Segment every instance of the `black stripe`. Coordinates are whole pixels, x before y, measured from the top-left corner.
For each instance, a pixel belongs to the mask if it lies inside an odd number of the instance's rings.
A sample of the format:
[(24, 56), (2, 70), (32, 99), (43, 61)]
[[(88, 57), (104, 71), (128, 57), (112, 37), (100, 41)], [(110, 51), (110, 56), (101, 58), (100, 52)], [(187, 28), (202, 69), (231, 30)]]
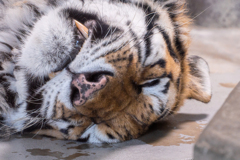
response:
[(150, 87), (158, 85), (160, 82), (160, 80), (158, 79), (154, 80), (152, 82), (146, 83), (140, 86), (143, 87)]
[(68, 135), (68, 129), (60, 129), (60, 132), (64, 133), (62, 134)]
[(33, 24), (32, 23), (28, 23), (24, 22), (22, 23), (28, 28), (29, 28), (30, 31), (33, 27)]
[(145, 102), (144, 104), (144, 108), (147, 108)]
[(29, 96), (29, 97), (27, 101), (27, 105), (26, 109), (28, 113), (28, 115), (32, 116), (30, 117), (35, 117), (39, 116), (39, 112), (36, 111), (40, 108), (41, 108), (41, 106), (43, 102), (43, 98), (42, 93), (38, 93), (38, 94), (33, 96)]
[[(32, 117), (34, 117), (38, 115), (40, 113), (32, 113), (30, 112), (34, 112), (42, 106), (43, 100), (42, 92), (36, 94), (37, 89), (38, 89), (42, 86), (48, 81), (50, 80), (49, 77), (45, 77), (45, 78), (40, 80), (38, 77), (33, 77), (29, 74), (27, 74), (26, 73), (25, 78), (27, 80), (28, 96), (29, 94), (28, 100), (27, 109), (31, 114)], [(45, 112), (47, 110), (46, 108)]]
[(109, 1), (113, 3), (115, 2), (119, 3), (117, 2), (126, 3), (131, 3), (131, 1), (129, 0), (111, 0)]
[(133, 38), (135, 42), (135, 45), (133, 45), (137, 48), (138, 52), (138, 62), (141, 62), (142, 56), (140, 44), (136, 34), (134, 32), (130, 27), (129, 31)]
[[(103, 48), (101, 47), (105, 47), (121, 39), (122, 39), (122, 37), (120, 38), (117, 36), (114, 38), (109, 42), (107, 41), (103, 43), (103, 44), (92, 51), (91, 54), (92, 55), (96, 54), (96, 52), (97, 52), (101, 49)], [(118, 50), (114, 49), (110, 51), (106, 54), (104, 52), (104, 55), (99, 57), (95, 59), (101, 58), (100, 57), (104, 57), (104, 56), (109, 54), (113, 52), (116, 52)], [(119, 28), (117, 32), (120, 32), (120, 30)], [(120, 48), (119, 49), (119, 50), (123, 48), (122, 47)], [(125, 44), (121, 45), (124, 46), (125, 46)], [(113, 33), (115, 33), (114, 31)]]
[(164, 108), (160, 108), (159, 110), (160, 112), (159, 111), (160, 114), (164, 112)]
[(38, 89), (42, 86), (48, 81), (51, 79), (49, 77), (45, 77), (41, 79), (40, 79), (37, 77), (33, 77), (33, 76), (29, 74), (25, 74), (25, 79), (27, 80), (28, 90), (28, 94), (30, 95), (34, 95), (37, 89)]
[(129, 139), (133, 139), (133, 135), (131, 133), (126, 127), (127, 126), (124, 126), (126, 134), (124, 137), (125, 140)]
[[(22, 29), (20, 29), (18, 30), (19, 34), (19, 37), (21, 37), (21, 40), (25, 38), (27, 35), (27, 34), (26, 30)], [(31, 29), (31, 28), (30, 27), (30, 29)]]
[(120, 48), (114, 49), (108, 51), (102, 55), (94, 59), (95, 60), (99, 59), (100, 58), (105, 57), (105, 56), (110, 54), (113, 53), (118, 52), (116, 51), (120, 50), (127, 45), (127, 42), (123, 44), (122, 45)]
[(0, 114), (0, 124), (3, 124), (1, 123), (5, 120), (4, 119)]
[(3, 66), (2, 68), (2, 63), (0, 61), (0, 70), (4, 70)]
[(165, 94), (167, 94), (170, 86), (170, 82), (169, 80), (165, 86), (164, 85), (165, 88), (162, 92)]
[(95, 53), (98, 52), (101, 48), (102, 47), (98, 47), (92, 51), (91, 55), (97, 54)]
[(77, 139), (77, 141), (82, 142), (87, 142), (90, 137), (90, 133), (86, 138), (81, 138)]
[(173, 80), (173, 76), (171, 71), (167, 76), (171, 81)]
[[(178, 31), (179, 30), (175, 29), (175, 44), (177, 51), (178, 51), (181, 58), (184, 59), (186, 55), (186, 53), (183, 47), (183, 43), (181, 42), (180, 37), (178, 33)], [(175, 26), (174, 28), (179, 28)]]
[(12, 54), (8, 52), (0, 52), (0, 60), (1, 62), (6, 61), (8, 61), (14, 63), (11, 57), (12, 57)]
[[(9, 73), (1, 73), (1, 76), (2, 74), (5, 79), (4, 75), (5, 76), (7, 76), (13, 78), (15, 77), (11, 74)], [(9, 83), (7, 80), (6, 78), (6, 82)]]
[(10, 89), (6, 89), (6, 100), (10, 107), (15, 108), (15, 102), (18, 94), (9, 90)]
[(52, 6), (56, 6), (57, 4), (57, 0), (48, 0), (48, 5)]
[(164, 8), (167, 8), (168, 12), (171, 12), (176, 10), (177, 8), (177, 3), (176, 2), (173, 2), (169, 3), (165, 5), (164, 4)]
[(172, 46), (169, 36), (165, 31), (164, 29), (159, 26), (157, 26), (158, 29), (160, 33), (162, 33), (164, 39), (166, 43), (171, 56), (174, 60), (176, 62), (178, 62), (178, 58), (172, 47)]
[(47, 113), (49, 108), (49, 103), (48, 101), (45, 107), (44, 113), (44, 117), (47, 117)]
[(4, 89), (6, 93), (5, 95), (2, 95), (5, 99), (10, 108), (15, 108), (15, 103), (17, 95), (17, 93), (13, 92), (9, 89), (10, 85), (10, 84), (6, 78), (6, 76), (8, 76), (12, 77), (12, 75), (8, 74), (6, 75), (5, 73), (4, 76), (0, 77), (0, 82)]
[(116, 139), (112, 134), (108, 133), (106, 133), (108, 137), (108, 138), (112, 139)]
[(65, 119), (65, 114), (64, 107), (65, 106), (61, 105), (62, 115), (61, 119), (65, 120), (63, 119)]
[(139, 120), (136, 116), (132, 115), (130, 115), (134, 120), (144, 128), (148, 125), (147, 124)]
[(173, 111), (174, 111), (179, 108), (178, 103), (177, 104), (172, 110)]
[(133, 54), (130, 54), (128, 58), (129, 61), (127, 66), (128, 68), (131, 64), (133, 60)]
[(145, 60), (146, 62), (147, 56), (148, 58), (151, 54), (151, 37), (153, 34), (153, 28), (156, 26), (155, 23), (159, 18), (159, 16), (156, 12), (155, 14), (156, 11), (151, 8), (148, 4), (136, 3), (135, 5), (139, 7), (144, 10), (144, 11), (146, 15), (145, 21), (148, 26), (147, 27), (147, 32), (144, 37), (144, 39), (146, 47), (146, 51)]
[(169, 109), (165, 109), (164, 111), (166, 111), (156, 120), (160, 120), (165, 117), (169, 114)]
[(120, 135), (120, 133), (114, 130), (114, 131), (118, 136), (122, 141), (123, 139), (122, 135)]
[(35, 16), (35, 17), (39, 17), (43, 14), (40, 10), (36, 5), (30, 3), (26, 3), (26, 4), (33, 12)]
[[(56, 108), (57, 100), (58, 96), (55, 97), (55, 101), (54, 105), (55, 103), (53, 110), (52, 118), (56, 116), (56, 112), (58, 112), (56, 110), (57, 106)], [(50, 98), (49, 97), (49, 99), (50, 99)]]
[(166, 61), (163, 59), (161, 59), (159, 60), (155, 63), (150, 66), (150, 68), (152, 68), (156, 66), (157, 65), (158, 65), (162, 68), (165, 68), (166, 66)]
[[(178, 24), (175, 24), (174, 22), (175, 38), (175, 44), (177, 51), (178, 51), (181, 58), (184, 59), (185, 57), (186, 52), (185, 51), (183, 47), (183, 45), (180, 39), (179, 32), (178, 28), (179, 28)], [(177, 15), (174, 11), (180, 10), (181, 5), (180, 7), (176, 2), (171, 2), (173, 3), (170, 3), (164, 6), (164, 8), (167, 8), (169, 15), (173, 22), (177, 20), (174, 19), (178, 16)]]
[(150, 103), (149, 105), (149, 109), (150, 108), (152, 113), (154, 113), (153, 107)]
[(19, 71), (25, 68), (22, 68), (24, 67), (19, 66), (15, 66), (14, 71)]
[(180, 76), (179, 76), (176, 83), (177, 87), (178, 90), (180, 86)]
[(2, 44), (6, 46), (11, 50), (14, 48), (10, 45), (4, 42), (0, 42)]
[(23, 43), (22, 38), (21, 36), (17, 35), (16, 36), (16, 37), (20, 43)]
[(119, 0), (120, 2), (125, 3), (130, 3), (132, 1), (128, 0)]

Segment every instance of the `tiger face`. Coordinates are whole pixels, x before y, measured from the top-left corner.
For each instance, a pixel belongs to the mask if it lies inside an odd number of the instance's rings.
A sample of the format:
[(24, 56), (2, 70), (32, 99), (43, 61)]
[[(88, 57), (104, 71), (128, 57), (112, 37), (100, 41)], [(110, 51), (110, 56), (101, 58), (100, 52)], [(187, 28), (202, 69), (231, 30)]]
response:
[(100, 1), (71, 2), (55, 8), (44, 14), (37, 21), (22, 45), (20, 51), (20, 55), (15, 67), (14, 74), (16, 81), (15, 86), (18, 96), (16, 101), (22, 108), (21, 115), (33, 118), (37, 116), (43, 117), (46, 121), (45, 126), (41, 126), (41, 131), (37, 121), (30, 131), (37, 133), (65, 139), (84, 140), (91, 142), (118, 142), (138, 137), (146, 131), (151, 124), (178, 110), (185, 98), (193, 98), (205, 102), (210, 101), (211, 95), (208, 66), (204, 60), (196, 56), (187, 56), (187, 50), (190, 42), (188, 26), (189, 20), (184, 13), (184, 4), (178, 1), (154, 2), (150, 0), (132, 1)]

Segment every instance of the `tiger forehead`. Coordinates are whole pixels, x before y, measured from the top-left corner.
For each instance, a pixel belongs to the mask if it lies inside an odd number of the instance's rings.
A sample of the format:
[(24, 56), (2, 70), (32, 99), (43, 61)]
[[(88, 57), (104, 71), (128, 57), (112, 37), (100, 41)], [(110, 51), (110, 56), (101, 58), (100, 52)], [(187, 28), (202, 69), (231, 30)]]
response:
[[(172, 56), (177, 57), (174, 52), (174, 48), (173, 44), (176, 31), (166, 7), (166, 9), (157, 2), (153, 4), (153, 1), (141, 0), (137, 1), (124, 1), (120, 8), (114, 5), (119, 5), (117, 1), (112, 1), (112, 3), (108, 3), (107, 1), (100, 2), (96, 1), (94, 3), (90, 2), (87, 2), (88, 7), (92, 10), (98, 12), (99, 9), (102, 10), (101, 6), (102, 7), (108, 7), (108, 11), (102, 13), (99, 17), (112, 25), (114, 24), (113, 29), (106, 33), (111, 33), (112, 30), (114, 31), (117, 25), (120, 29), (121, 28), (131, 34), (130, 39), (135, 41), (136, 45), (139, 47), (140, 53), (139, 57), (142, 62), (149, 62), (145, 60), (150, 58), (156, 54), (154, 48), (160, 48), (155, 43), (159, 43), (159, 39), (165, 39), (162, 41), (166, 41), (168, 49), (170, 50)], [(128, 12), (131, 6), (131, 10), (136, 13), (134, 14)], [(100, 9), (94, 6), (99, 5)], [(83, 8), (83, 12), (86, 9), (86, 8)], [(128, 3), (131, 3), (130, 7)], [(163, 38), (160, 37), (163, 36)]]
[(131, 76), (129, 75), (133, 79), (137, 82), (142, 83), (140, 82), (156, 78), (161, 78), (168, 77), (171, 79), (176, 79), (179, 75), (180, 69), (179, 64), (175, 62), (171, 56), (170, 56), (168, 51), (166, 49), (166, 57), (162, 58), (160, 58), (157, 62), (153, 62), (153, 63), (147, 66), (143, 66), (139, 61), (139, 59), (138, 55), (135, 50), (127, 50), (128, 47), (125, 48), (121, 50), (110, 54), (105, 57), (106, 58), (106, 62), (111, 64), (116, 69), (119, 74), (131, 74)]
[[(134, 56), (135, 56), (137, 55), (133, 52), (128, 50), (122, 50), (115, 52), (106, 56), (107, 63), (108, 63), (112, 64), (115, 68), (122, 69), (124, 67), (126, 68), (130, 66), (130, 65), (133, 61)], [(126, 48), (128, 48), (127, 46)], [(136, 65), (138, 65), (137, 63)]]

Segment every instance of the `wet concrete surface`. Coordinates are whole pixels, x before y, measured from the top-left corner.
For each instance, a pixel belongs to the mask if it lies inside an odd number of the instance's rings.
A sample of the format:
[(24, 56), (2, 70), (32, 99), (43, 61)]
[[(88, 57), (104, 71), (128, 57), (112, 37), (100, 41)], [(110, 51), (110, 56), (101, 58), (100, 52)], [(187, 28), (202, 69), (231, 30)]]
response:
[(194, 160), (239, 160), (240, 158), (240, 133), (239, 135), (240, 129), (240, 101), (239, 97), (240, 93), (240, 82), (230, 94), (225, 102), (201, 134), (198, 140), (195, 145), (194, 150)]
[(221, 106), (229, 94), (239, 81), (240, 79), (240, 29), (207, 29), (194, 27), (191, 33), (193, 39), (189, 54), (199, 55), (208, 61), (210, 68), (213, 92), (212, 91), (213, 96), (211, 102), (206, 104), (193, 100), (187, 100), (184, 106), (180, 109), (179, 114), (169, 117), (164, 121), (153, 125), (145, 135), (138, 139), (116, 144), (89, 144), (72, 141), (64, 141), (46, 137), (32, 136), (27, 135), (23, 136), (18, 135), (9, 141), (0, 142), (0, 160), (24, 159), (29, 160), (39, 160), (60, 159), (73, 160), (71, 159), (91, 160), (95, 159), (100, 160), (135, 160), (133, 159), (142, 160), (150, 159), (148, 160), (188, 160), (193, 159), (193, 147), (201, 132)]

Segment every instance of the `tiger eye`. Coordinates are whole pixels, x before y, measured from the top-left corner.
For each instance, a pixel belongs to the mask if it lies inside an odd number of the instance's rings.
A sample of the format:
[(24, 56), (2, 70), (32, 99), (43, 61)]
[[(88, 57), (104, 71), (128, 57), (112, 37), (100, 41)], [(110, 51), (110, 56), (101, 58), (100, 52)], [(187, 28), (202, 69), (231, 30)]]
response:
[(80, 47), (81, 45), (80, 41), (78, 39), (75, 44), (75, 47)]

